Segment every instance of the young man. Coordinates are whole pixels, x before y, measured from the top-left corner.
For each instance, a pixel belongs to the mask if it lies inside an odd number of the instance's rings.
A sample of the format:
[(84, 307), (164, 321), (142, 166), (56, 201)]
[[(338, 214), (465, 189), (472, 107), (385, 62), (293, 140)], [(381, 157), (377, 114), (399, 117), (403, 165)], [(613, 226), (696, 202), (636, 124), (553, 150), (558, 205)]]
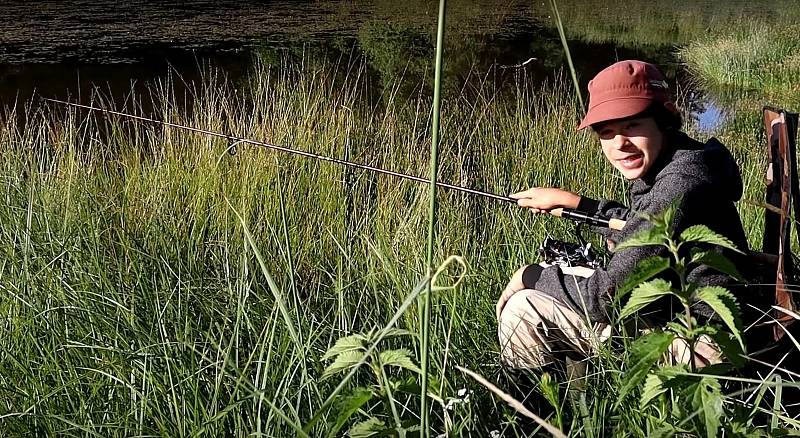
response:
[[(682, 120), (669, 94), (665, 78), (653, 64), (630, 60), (616, 63), (601, 71), (589, 84), (589, 109), (578, 129), (592, 127), (610, 164), (630, 182), (628, 207), (614, 201), (596, 200), (558, 188), (535, 187), (513, 195), (521, 206), (542, 214), (556, 208), (573, 208), (589, 214), (622, 219), (627, 223), (621, 231), (596, 229), (614, 245), (650, 226), (637, 212), (658, 214), (679, 198), (680, 205), (673, 224), (678, 232), (693, 225), (702, 224), (731, 240), (740, 250), (747, 251), (748, 245), (735, 204), (742, 195), (742, 183), (738, 167), (728, 150), (713, 138), (703, 145), (680, 131)], [(514, 274), (497, 302), (498, 331), (503, 359), (509, 365), (519, 368), (539, 367), (565, 355), (587, 357), (610, 333), (608, 310), (616, 289), (642, 259), (663, 253), (660, 247), (642, 247), (622, 250), (613, 254), (606, 268), (595, 270), (533, 265), (523, 267)], [(688, 274), (689, 281), (705, 285), (730, 285), (732, 278), (704, 266), (699, 266)], [(698, 367), (721, 362), (721, 354), (709, 338), (701, 338), (695, 349), (695, 361)], [(670, 320), (673, 312), (670, 300), (660, 300), (647, 308), (648, 318), (655, 324)], [(686, 363), (690, 356), (685, 342), (675, 340), (671, 350), (674, 360)], [(699, 317), (712, 317), (712, 312), (707, 307), (696, 306)]]

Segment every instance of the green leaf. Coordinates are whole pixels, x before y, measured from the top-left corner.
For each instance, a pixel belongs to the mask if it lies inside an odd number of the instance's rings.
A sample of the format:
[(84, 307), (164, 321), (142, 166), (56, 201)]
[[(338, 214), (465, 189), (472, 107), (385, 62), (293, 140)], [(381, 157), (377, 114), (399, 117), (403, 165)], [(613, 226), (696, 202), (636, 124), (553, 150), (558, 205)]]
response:
[[(736, 438), (763, 438), (769, 436), (766, 431), (758, 429), (758, 428), (748, 424), (748, 422), (741, 420), (735, 420), (727, 423), (724, 427), (729, 433), (726, 435)], [(743, 414), (746, 419), (747, 414)]]
[(385, 432), (387, 428), (384, 422), (376, 418), (372, 417), (367, 420), (354, 425), (348, 432), (348, 436), (352, 438), (369, 438), (378, 436)]
[(662, 279), (655, 279), (640, 285), (633, 291), (630, 298), (620, 314), (620, 319), (623, 319), (637, 312), (647, 305), (653, 302), (659, 298), (666, 295), (672, 294), (670, 283)]
[[(401, 425), (401, 429), (405, 431), (407, 436), (413, 437), (414, 436), (422, 436), (418, 433), (414, 434), (413, 432), (418, 432), (422, 429), (419, 424), (419, 420), (415, 419), (402, 421)], [(396, 429), (386, 430), (388, 431), (384, 435), (389, 436), (393, 436), (400, 435), (395, 433)], [(411, 432), (413, 433), (406, 433)]]
[(622, 383), (617, 400), (617, 405), (636, 387), (644, 380), (650, 370), (663, 354), (669, 346), (674, 338), (674, 334), (667, 332), (655, 331), (639, 338), (631, 345), (629, 361), (630, 367), (624, 374)]
[(352, 415), (356, 412), (373, 397), (372, 391), (366, 388), (360, 387), (354, 389), (351, 393), (340, 397), (335, 408), (336, 415), (336, 419), (335, 423), (329, 425), (328, 429), (327, 436), (331, 438), (336, 436), (339, 430), (345, 425)]
[(675, 321), (671, 321), (665, 325), (665, 329), (671, 330), (674, 333), (680, 337), (688, 338), (690, 336), (690, 332), (688, 328), (684, 325), (680, 323)]
[(699, 339), (704, 336), (710, 337), (720, 350), (723, 356), (729, 363), (724, 362), (719, 364), (703, 367), (703, 374), (719, 374), (725, 371), (729, 371), (732, 365), (737, 368), (744, 366), (744, 352), (742, 347), (733, 335), (723, 327), (716, 325), (697, 325), (692, 317), (692, 329), (690, 330), (684, 326), (674, 322), (667, 323), (667, 328), (678, 334), (678, 336), (687, 339)]
[(331, 365), (328, 366), (323, 373), (322, 378), (324, 380), (340, 372), (346, 371), (355, 366), (363, 359), (364, 352), (350, 350), (339, 354)]
[(656, 374), (648, 374), (643, 385), (640, 406), (645, 407), (654, 399), (664, 393), (667, 389), (663, 387), (661, 377)]
[(632, 290), (637, 286), (644, 282), (649, 280), (670, 267), (670, 261), (666, 258), (658, 256), (652, 256), (639, 261), (636, 266), (617, 290), (617, 296), (622, 296)]
[(743, 367), (745, 364), (744, 352), (742, 346), (731, 333), (722, 330), (718, 330), (714, 333), (709, 333), (709, 335), (717, 345), (722, 353), (725, 359), (731, 363), (734, 367), (739, 368)]
[(413, 337), (417, 336), (417, 333), (408, 330), (396, 328), (385, 328), (383, 331), (383, 339), (391, 338), (392, 337), (409, 336)]
[(692, 242), (705, 243), (711, 244), (723, 247), (737, 252), (742, 253), (728, 238), (716, 233), (706, 226), (704, 225), (695, 225), (688, 228), (681, 233), (680, 239), (682, 243)]
[(543, 372), (540, 377), (540, 391), (545, 398), (550, 404), (554, 408), (557, 410), (560, 408), (559, 389), (558, 384), (552, 377), (551, 373)]
[(666, 231), (671, 230), (676, 215), (682, 200), (682, 197), (676, 197), (662, 212), (655, 214), (651, 214), (644, 212), (639, 213), (639, 215), (652, 224), (654, 228), (658, 228), (662, 234), (671, 234)]
[(695, 319), (692, 318), (692, 328), (690, 331), (684, 324), (682, 320), (680, 324), (674, 321), (666, 324), (666, 327), (676, 333), (680, 334), (680, 336), (686, 339), (693, 338), (697, 338), (703, 335), (713, 336), (720, 331), (720, 327), (713, 325), (697, 325)]
[[(393, 392), (398, 393), (402, 393), (412, 395), (419, 395), (421, 390), (421, 385), (416, 376), (408, 376), (399, 380), (389, 381), (397, 384), (393, 388)], [(430, 394), (440, 394), (440, 384), (436, 378), (432, 376), (429, 376), (428, 381), (428, 389)]]
[(659, 427), (651, 431), (647, 436), (651, 438), (669, 438), (674, 437), (679, 435), (679, 430), (675, 428), (675, 426), (667, 424), (664, 424)]
[(664, 228), (669, 229), (671, 228), (675, 221), (675, 217), (679, 209), (682, 202), (682, 196), (677, 196), (670, 204), (660, 215), (662, 222), (653, 222), (663, 226)]
[(654, 369), (653, 374), (657, 375), (660, 381), (662, 387), (666, 390), (681, 391), (689, 385), (693, 384), (699, 380), (699, 378), (693, 375), (687, 375), (689, 372), (688, 364), (677, 364), (679, 365), (663, 366)]
[(716, 378), (710, 377), (703, 377), (695, 384), (688, 387), (686, 391), (687, 399), (694, 412), (698, 413), (701, 420), (705, 432), (700, 435), (714, 438), (718, 434), (720, 427), (720, 422), (724, 415), (723, 404), (723, 399), (720, 384)]
[(741, 322), (739, 318), (738, 306), (734, 296), (725, 288), (718, 286), (705, 286), (696, 291), (694, 297), (698, 300), (707, 304), (723, 321), (734, 336), (735, 336), (742, 348), (744, 348), (744, 344), (741, 335)]
[(692, 376), (686, 376), (688, 369), (688, 365), (684, 364), (677, 364), (679, 365), (663, 366), (655, 370), (655, 372), (659, 377), (664, 387), (668, 389), (673, 389), (683, 381), (681, 379), (686, 377), (693, 378)]
[(640, 232), (620, 243), (614, 248), (614, 252), (617, 253), (625, 249), (637, 247), (663, 245), (667, 236), (663, 230), (655, 227), (651, 227)]
[(362, 350), (364, 349), (364, 343), (366, 340), (366, 336), (359, 334), (356, 334), (344, 337), (337, 340), (335, 344), (323, 355), (322, 360), (327, 360), (344, 352)]
[(385, 366), (393, 366), (409, 370), (416, 373), (420, 373), (421, 371), (413, 362), (411, 358), (412, 353), (407, 349), (398, 349), (396, 350), (390, 350), (381, 352), (379, 356), (381, 364)]
[(728, 275), (739, 281), (743, 281), (743, 278), (733, 263), (728, 258), (716, 251), (693, 251), (692, 258), (690, 263), (694, 263), (708, 266), (715, 270)]

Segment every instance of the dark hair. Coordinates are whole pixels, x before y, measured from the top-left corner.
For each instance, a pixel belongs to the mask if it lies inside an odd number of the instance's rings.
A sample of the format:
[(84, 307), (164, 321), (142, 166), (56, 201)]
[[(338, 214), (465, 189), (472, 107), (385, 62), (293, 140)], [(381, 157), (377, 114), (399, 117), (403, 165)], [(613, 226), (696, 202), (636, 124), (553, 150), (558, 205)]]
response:
[[(648, 117), (652, 117), (660, 130), (667, 133), (680, 131), (683, 124), (683, 119), (680, 113), (671, 111), (662, 103), (658, 102), (653, 102), (650, 106), (643, 111), (639, 113), (621, 120)], [(596, 132), (598, 132), (598, 128), (602, 126), (605, 122), (600, 122), (590, 126)]]
[(672, 131), (680, 131), (683, 123), (683, 118), (677, 110), (673, 112), (666, 108), (663, 103), (653, 102), (641, 115), (652, 117), (660, 129), (665, 132)]

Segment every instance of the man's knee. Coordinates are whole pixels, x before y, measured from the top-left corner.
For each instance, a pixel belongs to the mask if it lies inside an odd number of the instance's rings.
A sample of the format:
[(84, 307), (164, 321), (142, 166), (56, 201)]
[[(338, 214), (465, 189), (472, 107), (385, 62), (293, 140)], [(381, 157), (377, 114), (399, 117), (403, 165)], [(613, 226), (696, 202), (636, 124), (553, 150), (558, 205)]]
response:
[(609, 327), (593, 327), (585, 322), (582, 316), (566, 305), (542, 292), (527, 289), (518, 292), (509, 299), (500, 316), (498, 331), (503, 361), (516, 368), (537, 368), (551, 362), (554, 354), (575, 353), (585, 357), (590, 355), (600, 341), (608, 337)]
[(531, 304), (529, 299), (540, 292), (530, 289), (524, 289), (517, 292), (509, 298), (501, 314), (501, 318), (505, 316), (506, 318), (512, 315), (520, 315), (530, 313)]
[(531, 297), (540, 292), (526, 289), (515, 293), (507, 302), (501, 314), (498, 329), (498, 337), (500, 342), (501, 356), (504, 363), (514, 368), (537, 368), (547, 363), (545, 342), (540, 333), (540, 328), (542, 321), (536, 309), (533, 309)]

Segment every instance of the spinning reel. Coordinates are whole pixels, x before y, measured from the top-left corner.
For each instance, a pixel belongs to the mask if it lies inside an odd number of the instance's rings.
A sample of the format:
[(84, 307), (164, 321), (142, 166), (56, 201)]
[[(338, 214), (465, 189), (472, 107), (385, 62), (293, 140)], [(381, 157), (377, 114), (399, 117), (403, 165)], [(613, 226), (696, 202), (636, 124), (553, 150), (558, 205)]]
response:
[(545, 238), (539, 249), (539, 254), (541, 258), (545, 263), (568, 267), (572, 267), (581, 266), (596, 269), (604, 267), (607, 254), (604, 250), (598, 252), (593, 246), (591, 242), (586, 242), (581, 233), (581, 223), (575, 223), (575, 235), (577, 242), (569, 242), (556, 239), (549, 236)]

